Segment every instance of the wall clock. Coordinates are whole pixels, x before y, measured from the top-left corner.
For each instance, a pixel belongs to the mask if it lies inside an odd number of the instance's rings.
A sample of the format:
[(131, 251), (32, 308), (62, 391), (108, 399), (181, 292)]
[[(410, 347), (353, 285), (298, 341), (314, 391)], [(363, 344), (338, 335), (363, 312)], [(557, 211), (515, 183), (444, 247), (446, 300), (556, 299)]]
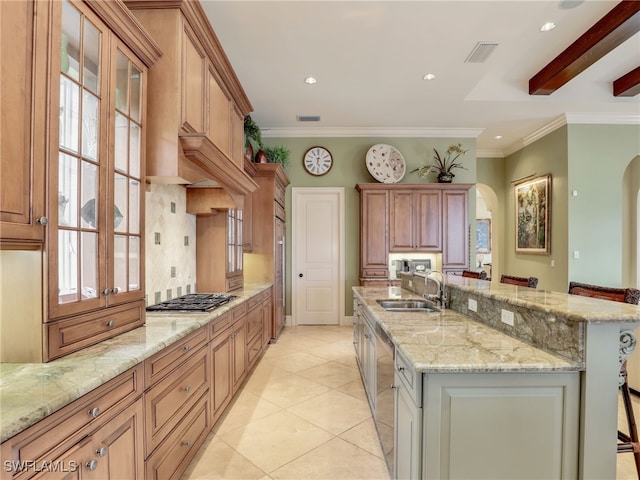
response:
[(316, 176), (320, 176), (328, 173), (332, 166), (333, 162), (332, 156), (328, 149), (320, 146), (316, 146), (309, 148), (303, 157), (303, 163), (304, 167), (309, 174)]

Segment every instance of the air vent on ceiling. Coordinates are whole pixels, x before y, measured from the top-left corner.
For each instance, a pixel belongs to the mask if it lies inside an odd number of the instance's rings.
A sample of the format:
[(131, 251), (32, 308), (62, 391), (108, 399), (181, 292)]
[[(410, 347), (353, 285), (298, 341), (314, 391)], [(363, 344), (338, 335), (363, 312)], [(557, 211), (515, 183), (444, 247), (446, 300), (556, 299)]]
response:
[(320, 116), (318, 115), (299, 115), (296, 117), (298, 122), (319, 122), (320, 120)]
[(487, 42), (481, 41), (476, 44), (474, 48), (468, 56), (465, 61), (465, 63), (483, 63), (489, 56), (498, 45), (498, 43), (494, 42)]

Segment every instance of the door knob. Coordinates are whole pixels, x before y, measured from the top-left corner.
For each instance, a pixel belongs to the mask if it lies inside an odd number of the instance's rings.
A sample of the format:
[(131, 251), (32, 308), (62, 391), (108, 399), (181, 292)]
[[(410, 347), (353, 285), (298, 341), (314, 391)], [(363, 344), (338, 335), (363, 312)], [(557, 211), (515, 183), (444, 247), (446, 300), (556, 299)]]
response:
[(299, 277), (302, 278), (303, 276), (302, 272), (301, 274), (300, 272)]

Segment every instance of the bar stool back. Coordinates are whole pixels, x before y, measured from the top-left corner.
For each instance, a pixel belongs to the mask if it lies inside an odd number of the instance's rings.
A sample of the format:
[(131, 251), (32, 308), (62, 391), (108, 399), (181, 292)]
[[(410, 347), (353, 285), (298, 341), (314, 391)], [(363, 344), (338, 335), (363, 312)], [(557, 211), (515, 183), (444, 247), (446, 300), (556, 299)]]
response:
[(520, 277), (502, 274), (500, 282), (502, 283), (509, 284), (533, 288), (536, 288), (538, 283), (538, 277)]

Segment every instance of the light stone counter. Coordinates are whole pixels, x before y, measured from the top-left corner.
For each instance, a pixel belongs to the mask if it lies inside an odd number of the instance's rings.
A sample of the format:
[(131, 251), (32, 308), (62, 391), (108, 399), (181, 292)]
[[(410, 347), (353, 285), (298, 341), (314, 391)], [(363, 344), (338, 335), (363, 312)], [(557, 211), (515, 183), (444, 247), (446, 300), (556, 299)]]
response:
[(579, 362), (574, 362), (546, 352), (450, 309), (435, 313), (415, 312), (387, 312), (375, 300), (389, 298), (421, 298), (417, 295), (398, 287), (354, 287), (353, 291), (371, 315), (387, 333), (396, 346), (412, 364), (416, 371), (425, 373), (484, 372), (517, 372), (572, 371), (580, 370), (584, 366)]
[(146, 313), (146, 325), (49, 363), (35, 364), (0, 363), (0, 442), (4, 441), (132, 367), (259, 293), (271, 287), (271, 284), (249, 285), (245, 284), (244, 289), (230, 292), (238, 298), (210, 313)]

